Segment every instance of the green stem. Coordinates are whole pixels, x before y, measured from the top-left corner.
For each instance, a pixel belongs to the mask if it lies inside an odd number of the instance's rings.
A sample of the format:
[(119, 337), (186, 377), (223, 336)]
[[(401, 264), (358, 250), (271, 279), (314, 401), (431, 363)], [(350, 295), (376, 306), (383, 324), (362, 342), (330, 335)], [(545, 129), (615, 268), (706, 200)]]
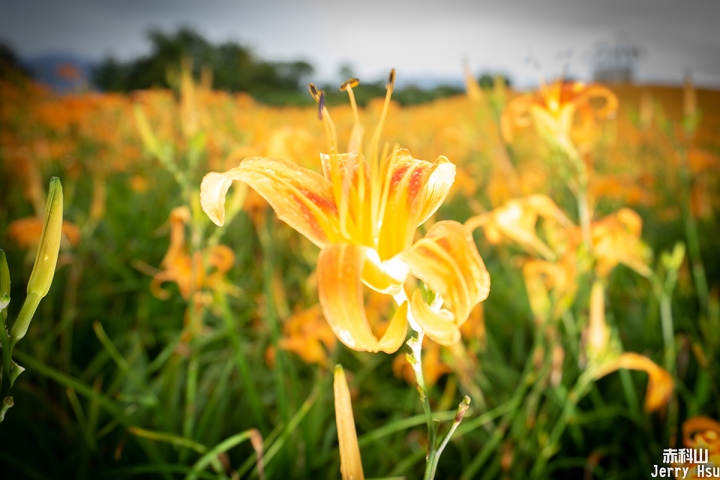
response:
[(424, 480), (432, 480), (434, 477), (437, 451), (436, 446), (436, 431), (432, 417), (432, 413), (423, 373), (421, 356), (422, 352), (422, 344), (424, 336), (424, 331), (418, 330), (416, 339), (411, 339), (409, 343), (412, 350), (415, 361), (413, 367), (416, 377), (418, 390), (422, 403), (428, 430), (428, 449), (426, 459), (426, 468)]
[(586, 247), (589, 251), (592, 250), (592, 245), (590, 221), (590, 216), (587, 195), (587, 184), (580, 186), (576, 195), (578, 207), (579, 219), (581, 227), (583, 240)]
[(702, 314), (708, 315), (709, 295), (709, 291), (708, 284), (702, 260), (697, 225), (690, 208), (690, 201), (691, 177), (687, 163), (687, 151), (683, 149), (677, 152), (681, 161), (680, 176), (680, 180), (682, 192), (682, 211), (684, 219), (684, 224), (693, 276)]
[[(428, 448), (426, 458), (426, 467), (424, 480), (433, 480), (435, 472), (433, 466), (436, 462), (437, 451), (436, 438), (437, 431), (434, 424), (426, 386), (422, 369), (422, 345), (424, 338), (424, 332), (417, 324), (409, 310), (407, 316), (412, 328), (416, 331), (417, 337), (409, 340), (406, 344), (412, 349), (412, 354), (407, 357), (412, 367), (416, 377), (417, 388), (425, 415), (428, 431)], [(408, 301), (405, 292), (401, 290), (399, 294), (394, 297), (399, 306)]]
[(665, 364), (666, 370), (673, 375), (676, 356), (675, 348), (674, 331), (670, 296), (664, 291), (660, 299), (660, 308), (662, 328), (663, 338), (665, 346)]
[(574, 413), (577, 404), (585, 395), (588, 391), (588, 387), (592, 385), (592, 375), (585, 371), (578, 379), (574, 388), (568, 395), (566, 402), (560, 417), (551, 432), (547, 445), (544, 447), (531, 472), (531, 478), (538, 478), (548, 461), (554, 454), (560, 439), (570, 419)]
[(446, 446), (461, 422), (465, 414), (469, 407), (471, 397), (465, 396), (463, 400), (458, 407), (453, 423), (441, 443), (437, 450), (433, 464), (430, 467), (431, 473), (430, 478), (434, 478), (440, 457)]
[(36, 310), (42, 298), (40, 295), (33, 293), (29, 293), (12, 328), (10, 336), (10, 350), (12, 350), (19, 340), (23, 338), (27, 332), (29, 325)]
[[(3, 324), (0, 328), (0, 344), (2, 347), (2, 382), (0, 386), (0, 403), (8, 396), (12, 383), (10, 379), (10, 373), (12, 358), (12, 351), (9, 336)], [(2, 421), (1, 417), (0, 421)]]

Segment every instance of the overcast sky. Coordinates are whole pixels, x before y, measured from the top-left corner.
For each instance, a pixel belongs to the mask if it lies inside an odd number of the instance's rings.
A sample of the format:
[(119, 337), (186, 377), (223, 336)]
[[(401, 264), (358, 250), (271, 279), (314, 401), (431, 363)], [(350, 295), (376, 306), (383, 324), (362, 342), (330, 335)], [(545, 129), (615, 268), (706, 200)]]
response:
[(212, 41), (236, 40), (253, 47), (257, 54), (269, 60), (306, 59), (316, 67), (318, 80), (338, 80), (338, 66), (348, 62), (360, 77), (374, 80), (395, 66), (399, 79), (429, 76), (436, 78), (459, 78), (463, 59), (467, 59), (473, 71), (506, 72), (516, 83), (529, 85), (537, 75), (527, 59), (530, 54), (537, 59), (545, 76), (551, 77), (559, 72), (564, 61), (561, 52), (571, 51), (570, 72), (574, 77), (589, 78), (588, 54), (598, 41), (612, 42), (622, 33), (645, 50), (637, 72), (641, 81), (679, 83), (685, 71), (691, 71), (698, 85), (720, 87), (720, 0), (499, 0), (417, 0), (413, 1), (275, 0), (254, 1), (204, 0), (4, 0), (0, 6), (0, 38), (25, 57), (51, 53), (69, 53), (96, 60), (109, 54), (126, 59), (149, 52), (146, 30), (155, 27), (169, 31), (181, 26), (191, 26)]

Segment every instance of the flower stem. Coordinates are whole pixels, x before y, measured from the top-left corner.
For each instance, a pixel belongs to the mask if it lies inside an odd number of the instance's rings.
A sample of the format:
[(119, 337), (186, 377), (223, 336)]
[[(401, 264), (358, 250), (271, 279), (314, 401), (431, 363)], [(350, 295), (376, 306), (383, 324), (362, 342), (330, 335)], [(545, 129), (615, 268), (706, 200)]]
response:
[(686, 149), (679, 149), (678, 154), (681, 163), (680, 174), (681, 193), (682, 197), (681, 207), (684, 220), (685, 236), (686, 234), (691, 267), (701, 311), (703, 315), (708, 315), (709, 295), (708, 284), (702, 259), (697, 224), (691, 210), (690, 199), (692, 182), (692, 178), (689, 169)]
[(579, 377), (573, 390), (568, 394), (564, 408), (550, 435), (548, 443), (543, 449), (540, 456), (536, 461), (532, 469), (531, 474), (531, 478), (538, 478), (543, 470), (549, 459), (556, 453), (557, 445), (569, 421), (574, 413), (577, 404), (589, 391), (593, 383), (591, 374), (586, 371)]

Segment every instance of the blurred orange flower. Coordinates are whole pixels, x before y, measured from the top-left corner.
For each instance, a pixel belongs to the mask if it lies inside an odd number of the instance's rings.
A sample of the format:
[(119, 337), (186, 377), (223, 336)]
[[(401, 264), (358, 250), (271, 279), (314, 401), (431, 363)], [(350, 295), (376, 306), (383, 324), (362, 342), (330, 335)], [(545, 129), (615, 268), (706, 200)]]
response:
[(336, 338), (324, 318), (320, 306), (316, 305), (308, 309), (295, 314), (284, 323), (283, 330), (284, 336), (278, 343), (279, 348), (296, 353), (307, 363), (316, 363), (323, 366), (327, 363), (327, 354), (325, 349), (332, 350), (336, 344)]
[(638, 214), (632, 210), (623, 207), (615, 213), (597, 221), (591, 223), (591, 234), (593, 246), (593, 252), (596, 258), (595, 270), (598, 276), (606, 278), (618, 263), (622, 263), (644, 277), (649, 277), (651, 273), (648, 262), (652, 253), (648, 246), (641, 240), (642, 220)]
[(707, 449), (707, 459), (704, 453), (699, 456), (698, 460), (707, 460), (707, 463), (696, 463), (691, 460), (672, 464), (673, 467), (679, 467), (688, 468), (689, 470), (684, 478), (696, 479), (717, 477), (720, 469), (720, 423), (708, 417), (700, 416), (696, 416), (684, 421), (682, 426), (683, 438), (683, 444), (686, 448), (693, 449)]
[[(539, 91), (533, 94), (525, 94), (517, 97), (510, 101), (503, 112), (501, 119), (502, 134), (506, 142), (511, 142), (514, 130), (526, 127), (533, 123), (538, 133), (551, 135), (559, 141), (569, 141), (577, 112), (581, 123), (592, 122), (595, 117), (604, 117), (609, 118), (614, 116), (618, 107), (618, 99), (610, 90), (603, 86), (595, 84), (587, 85), (580, 82), (565, 82), (560, 79), (549, 85), (542, 83)], [(591, 101), (597, 99), (604, 99), (604, 104), (600, 109), (595, 109)]]
[[(161, 287), (164, 282), (176, 282), (183, 298), (188, 299), (193, 291), (199, 291), (203, 286), (213, 289), (222, 288), (225, 282), (225, 275), (234, 264), (235, 256), (232, 250), (224, 245), (216, 245), (208, 253), (208, 267), (214, 267), (214, 271), (208, 275), (203, 264), (203, 252), (197, 250), (191, 259), (185, 244), (185, 225), (190, 219), (190, 210), (186, 207), (178, 207), (172, 210), (170, 217), (171, 237), (170, 245), (161, 265), (165, 269), (154, 275), (150, 285), (150, 290), (157, 298), (168, 299), (171, 295)], [(193, 286), (193, 276), (196, 278)]]
[(572, 228), (573, 224), (560, 208), (547, 196), (538, 194), (518, 199), (510, 200), (500, 207), (492, 211), (472, 218), (466, 221), (465, 226), (472, 230), (482, 225), (487, 240), (493, 244), (499, 243), (504, 239), (509, 239), (523, 246), (532, 252), (540, 254), (544, 259), (554, 259), (556, 254), (537, 234), (538, 217), (564, 228)]
[[(23, 248), (31, 248), (37, 246), (41, 238), (43, 223), (43, 218), (39, 217), (28, 217), (11, 222), (8, 228), (8, 234), (17, 244)], [(80, 233), (78, 227), (72, 223), (63, 220), (62, 225), (62, 235), (70, 245), (78, 245), (80, 238)]]

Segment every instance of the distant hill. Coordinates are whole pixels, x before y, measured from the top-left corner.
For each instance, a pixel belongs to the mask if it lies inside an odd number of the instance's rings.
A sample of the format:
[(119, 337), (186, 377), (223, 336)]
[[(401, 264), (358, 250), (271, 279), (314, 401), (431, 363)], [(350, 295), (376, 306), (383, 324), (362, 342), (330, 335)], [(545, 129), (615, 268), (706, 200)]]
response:
[(26, 58), (21, 58), (20, 62), (33, 78), (58, 92), (65, 93), (77, 90), (83, 90), (92, 87), (92, 70), (96, 63), (88, 59), (74, 55), (57, 53), (58, 54), (47, 54)]

